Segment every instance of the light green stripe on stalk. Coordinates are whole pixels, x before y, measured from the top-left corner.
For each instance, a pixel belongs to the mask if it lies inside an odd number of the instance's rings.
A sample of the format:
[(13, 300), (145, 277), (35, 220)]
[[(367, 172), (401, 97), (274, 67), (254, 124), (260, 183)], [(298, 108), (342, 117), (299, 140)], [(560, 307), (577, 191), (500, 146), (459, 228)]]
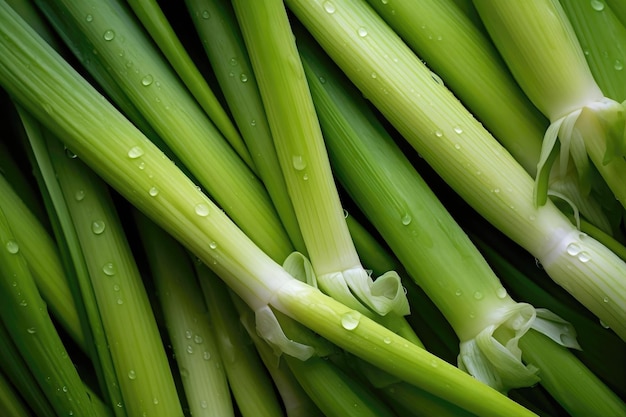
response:
[(196, 270), (208, 311), (208, 318), (213, 324), (217, 337), (218, 347), (234, 398), (241, 413), (245, 417), (279, 416), (283, 415), (279, 399), (276, 397), (272, 382), (239, 319), (239, 315), (230, 298), (226, 285), (206, 265), (196, 264)]
[(448, 184), (484, 217), (541, 261), (551, 278), (564, 287), (626, 340), (626, 265), (599, 242), (580, 234), (564, 215), (550, 202), (538, 209), (533, 202), (533, 180), (502, 146), (486, 131), (445, 87), (433, 80), (431, 73), (390, 28), (368, 7), (358, 2), (346, 0), (320, 1), (288, 0), (287, 4), (332, 58), (365, 95)]
[[(97, 416), (96, 411), (49, 315), (44, 301), (40, 296), (33, 277), (23, 256), (20, 252), (20, 243), (12, 231), (4, 212), (0, 209), (0, 313), (3, 322), (51, 405), (59, 416), (79, 415), (84, 416)], [(19, 227), (19, 223), (12, 226)]]
[(554, 398), (574, 417), (599, 416), (621, 416), (626, 415), (626, 404), (568, 350), (552, 343), (542, 335), (532, 330), (519, 341), (523, 351), (523, 361), (534, 364), (540, 368), (541, 383)]
[(377, 0), (366, 0), (370, 4), (432, 70), (436, 72), (447, 86), (506, 148), (527, 171), (534, 176), (541, 147), (541, 140), (548, 124), (547, 120), (530, 102), (516, 83), (490, 40), (452, 0), (419, 2), (407, 0), (395, 0), (390, 3)]
[[(618, 201), (626, 208), (626, 184), (623, 180), (626, 175), (626, 121), (624, 105), (604, 96), (593, 77), (574, 31), (558, 0), (536, 0), (520, 2), (499, 2), (480, 0), (475, 5), (493, 41), (519, 84), (532, 102), (549, 118), (551, 123), (544, 137), (541, 157), (538, 166), (538, 177), (547, 176), (552, 164), (545, 160), (554, 149), (557, 137), (560, 143), (560, 171), (566, 170), (568, 158), (572, 158), (581, 181), (582, 192), (589, 191), (589, 158), (600, 173)], [(538, 187), (536, 196), (538, 204), (542, 204), (546, 191)]]
[(55, 318), (63, 327), (74, 341), (86, 352), (85, 342), (78, 314), (56, 245), (48, 233), (30, 210), (15, 193), (4, 177), (0, 174), (0, 206), (11, 223), (21, 225), (16, 230), (16, 235), (22, 243), (21, 248), (23, 254), (36, 281), (38, 288)]
[[(529, 417), (532, 413), (459, 370), (311, 287), (294, 279), (255, 245), (146, 138), (61, 59), (4, 3), (0, 1), (0, 84), (51, 129), (62, 135), (68, 145), (126, 198), (186, 246), (217, 273), (229, 277), (228, 285), (255, 311), (271, 305), (338, 345), (394, 375), (483, 416), (515, 415)], [(148, 192), (155, 182), (160, 188), (159, 194), (153, 198)], [(45, 63), (45, 67), (31, 65), (31, 71), (22, 71), (26, 63)], [(137, 166), (145, 163), (143, 171)]]
[[(613, 8), (601, 1), (584, 2), (567, 0), (559, 0), (575, 32), (586, 59), (597, 83), (606, 96), (620, 102), (626, 100), (626, 83), (624, 79), (626, 75), (626, 28), (625, 23), (620, 22)], [(619, 8), (624, 9), (624, 5), (620, 4)]]
[(263, 185), (226, 142), (135, 20), (116, 0), (102, 1), (75, 1), (58, 0), (53, 2), (39, 2), (40, 7), (52, 17), (52, 24), (57, 19), (69, 19), (93, 45), (103, 63), (110, 68), (109, 72), (124, 89), (128, 97), (152, 125), (159, 135), (180, 159), (206, 191), (236, 223), (273, 257), (283, 259), (290, 253), (291, 248), (285, 244), (289, 238), (274, 238), (279, 234), (286, 234)]
[(209, 117), (239, 155), (251, 169), (255, 168), (249, 152), (239, 133), (206, 81), (188, 54), (156, 1), (152, 0), (130, 0), (128, 3), (157, 44), (181, 79)]
[[(231, 3), (227, 0), (187, 0), (186, 4), (214, 72), (234, 119), (249, 150), (258, 172), (270, 196), (295, 249), (306, 255), (306, 249), (282, 173), (256, 80)], [(284, 259), (274, 259), (280, 263)]]
[(368, 309), (383, 316), (391, 312), (395, 316), (408, 314), (409, 309), (397, 274), (390, 272), (373, 283), (361, 264), (348, 230), (328, 159), (322, 135), (283, 1), (275, 0), (262, 2), (254, 1), (234, 1), (234, 6), (257, 80), (280, 164), (314, 271), (320, 288), (342, 302), (364, 312)]
[(207, 308), (190, 259), (184, 248), (170, 236), (140, 213), (133, 209), (134, 217), (147, 258), (165, 320), (170, 342), (173, 348), (189, 409), (191, 414), (196, 417), (226, 417), (234, 415), (233, 406), (229, 388), (218, 347), (218, 343), (212, 322), (208, 316)]

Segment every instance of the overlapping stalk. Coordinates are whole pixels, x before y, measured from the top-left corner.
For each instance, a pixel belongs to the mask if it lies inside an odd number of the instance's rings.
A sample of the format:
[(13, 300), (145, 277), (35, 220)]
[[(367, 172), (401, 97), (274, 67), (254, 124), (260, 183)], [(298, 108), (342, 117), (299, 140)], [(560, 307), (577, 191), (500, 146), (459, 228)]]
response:
[(603, 245), (582, 233), (549, 201), (538, 208), (533, 199), (534, 181), (512, 157), (473, 117), (445, 87), (432, 78), (432, 74), (392, 30), (366, 5), (354, 0), (314, 1), (288, 0), (287, 4), (332, 58), (365, 95), (454, 190), (495, 226), (539, 259), (553, 280), (565, 288), (626, 340), (626, 264)]
[[(248, 237), (239, 229), (178, 169), (132, 125), (43, 43), (5, 3), (0, 3), (0, 84), (46, 125), (64, 138), (71, 149), (131, 202), (189, 248), (217, 273), (223, 272), (229, 279), (228, 284), (257, 312), (270, 304), (329, 340), (399, 378), (423, 388), (479, 415), (533, 415), (529, 411), (457, 369), (306, 284), (294, 279), (256, 247)], [(151, 195), (150, 191), (156, 182), (159, 186), (159, 195)], [(29, 72), (22, 71), (26, 63), (31, 65)]]

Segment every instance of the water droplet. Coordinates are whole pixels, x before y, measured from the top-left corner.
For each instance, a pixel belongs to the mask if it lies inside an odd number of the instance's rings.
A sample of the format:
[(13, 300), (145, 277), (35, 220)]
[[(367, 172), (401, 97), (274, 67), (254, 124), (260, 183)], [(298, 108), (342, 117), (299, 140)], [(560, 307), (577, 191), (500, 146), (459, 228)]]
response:
[(496, 188), (492, 191), (497, 194), (500, 193), (500, 189), (498, 188)]
[(435, 136), (438, 137), (442, 137), (443, 135), (444, 134), (440, 131), (439, 130), (435, 131)]
[(64, 147), (64, 151), (66, 156), (70, 159), (76, 159), (77, 157), (77, 156), (72, 150), (67, 147)]
[(141, 83), (144, 86), (149, 86), (153, 83), (154, 79), (152, 75), (148, 74), (142, 78)]
[(341, 317), (341, 324), (344, 329), (349, 330), (353, 330), (357, 328), (359, 324), (361, 315), (358, 311), (351, 311), (350, 312), (344, 313)]
[(455, 149), (457, 150), (461, 149), (460, 143), (459, 145), (457, 142), (454, 146)]
[(383, 343), (388, 344), (392, 343), (391, 342), (391, 339), (388, 337), (386, 337), (383, 339)]
[(211, 355), (208, 351), (204, 351), (203, 354), (203, 359), (207, 361), (211, 359)]
[(112, 41), (115, 37), (115, 32), (112, 30), (106, 30), (103, 35), (104, 40), (107, 41)]
[(496, 294), (498, 298), (502, 299), (506, 297), (507, 293), (506, 289), (503, 287), (501, 287), (496, 290)]
[(111, 276), (115, 275), (116, 271), (115, 265), (111, 262), (109, 262), (105, 264), (102, 269), (105, 274), (109, 276)]
[(610, 301), (609, 297), (605, 296), (603, 299), (604, 304), (605, 303), (608, 303)]
[(600, 319), (600, 324), (603, 328), (607, 329), (611, 328), (608, 325), (601, 320)]
[(84, 190), (79, 190), (75, 192), (74, 197), (76, 201), (81, 201), (84, 199), (85, 195), (85, 194)]
[(209, 208), (206, 204), (200, 203), (195, 206), (195, 212), (198, 216), (205, 217), (209, 215)]
[(329, 1), (328, 1), (323, 4), (323, 6), (324, 8), (327, 13), (332, 14), (336, 11), (334, 4)]
[(67, 386), (63, 386), (62, 389), (63, 392), (66, 393), (68, 392), (68, 388)]
[(30, 334), (34, 334), (36, 333), (36, 329), (33, 327), (31, 327), (27, 329), (27, 332)]
[(194, 338), (194, 342), (197, 344), (201, 344), (203, 342), (203, 338), (199, 335), (195, 335)]
[(128, 373), (128, 378), (132, 380), (136, 379), (136, 372), (134, 370), (130, 370)]
[(123, 299), (119, 298), (118, 298), (116, 302), (117, 302), (118, 305), (122, 305), (124, 303)]
[(459, 126), (458, 126), (454, 127), (454, 129), (455, 133), (459, 134), (463, 133), (462, 127), (461, 129)]
[(234, 66), (233, 67), (238, 65), (238, 61), (237, 61), (236, 57), (232, 57), (229, 61), (230, 66)]
[(374, 79), (378, 78), (377, 77), (377, 73), (376, 72), (372, 72), (371, 74), (371, 78)]
[(201, 13), (201, 17), (206, 20), (209, 19), (210, 19), (211, 15), (209, 11), (207, 10), (203, 10)]
[(241, 73), (239, 78), (241, 82), (246, 83), (248, 81), (248, 77), (245, 73)]
[(617, 59), (614, 62), (614, 69), (618, 71), (619, 71), (623, 70), (624, 66), (624, 64), (621, 60)]
[(208, 406), (207, 401), (203, 400), (200, 404), (201, 408), (206, 409)]
[(85, 18), (86, 21), (88, 22), (92, 22), (93, 20), (93, 16), (91, 14), (87, 14)]
[(577, 256), (579, 261), (584, 263), (588, 262), (591, 258), (590, 254), (584, 251), (582, 251)]
[(186, 330), (185, 333), (185, 338), (190, 339), (192, 338), (193, 334), (191, 330)]
[(7, 251), (11, 254), (17, 254), (19, 251), (19, 246), (17, 242), (13, 240), (8, 240), (5, 246)]
[(209, 247), (212, 249), (216, 249), (217, 247), (217, 246), (216, 242), (213, 241), (209, 243)]
[(478, 291), (475, 291), (473, 295), (476, 300), (481, 300), (484, 296), (482, 292)]
[(567, 246), (566, 251), (569, 255), (574, 256), (578, 255), (581, 251), (582, 250), (580, 246), (576, 243), (571, 243)]
[(24, 299), (22, 299), (19, 304), (20, 306), (25, 307), (28, 305), (27, 301)]
[(604, 1), (600, 0), (591, 0), (590, 4), (591, 4), (592, 9), (596, 11), (600, 11), (604, 10), (605, 6)]
[(255, 119), (253, 119), (252, 121), (251, 119), (250, 125), (254, 127), (254, 125), (255, 127), (257, 123)]
[(357, 30), (357, 32), (358, 36), (362, 37), (366, 37), (368, 34), (367, 30), (365, 28), (361, 27)]
[(127, 154), (129, 158), (134, 159), (141, 157), (144, 153), (143, 149), (142, 148), (138, 146), (135, 146), (130, 149), (129, 150)]
[(113, 290), (117, 292), (121, 291), (120, 290), (120, 286), (118, 284), (114, 284), (113, 286)]
[(430, 362), (431, 367), (435, 368), (438, 367), (438, 362), (434, 359), (433, 358)]
[(402, 224), (406, 226), (407, 226), (411, 223), (412, 219), (410, 215), (410, 214), (406, 213), (401, 219)]
[(308, 174), (304, 174), (303, 177), (302, 177), (304, 181), (307, 181), (309, 179), (309, 175)]
[(461, 296), (463, 293), (464, 292), (460, 289), (458, 289), (455, 291), (455, 295), (457, 296)]
[(153, 404), (155, 405), (159, 404), (159, 402), (158, 398), (154, 397), (153, 400)]
[(186, 349), (186, 352), (189, 354), (193, 354), (194, 351), (192, 346), (190, 345), (188, 345)]
[(381, 2), (383, 5), (387, 5), (388, 4), (388, 0), (381, 0)]
[(99, 235), (103, 233), (105, 229), (106, 226), (104, 221), (100, 220), (95, 220), (97, 221), (93, 221), (91, 225), (91, 229), (94, 234)]
[(322, 76), (321, 77), (320, 75), (319, 80), (321, 84), (325, 84), (326, 82), (326, 78)]
[(141, 161), (143, 162), (141, 162), (138, 164), (138, 168), (141, 170), (144, 170), (145, 168), (145, 162)]
[(305, 169), (307, 165), (305, 160), (304, 159), (301, 155), (296, 155), (292, 156), (292, 164), (294, 168), (295, 169), (299, 171), (303, 170)]
[(149, 189), (149, 195), (153, 197), (157, 196), (159, 194), (159, 190), (155, 187), (154, 186)]

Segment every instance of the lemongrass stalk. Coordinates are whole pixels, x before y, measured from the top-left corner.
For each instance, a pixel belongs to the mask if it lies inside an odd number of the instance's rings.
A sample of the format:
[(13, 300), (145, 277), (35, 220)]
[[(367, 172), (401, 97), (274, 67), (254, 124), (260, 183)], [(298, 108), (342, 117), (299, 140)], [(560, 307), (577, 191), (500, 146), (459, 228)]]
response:
[(53, 315), (78, 345), (86, 352), (85, 342), (78, 314), (63, 267), (57, 247), (48, 233), (26, 205), (22, 201), (2, 175), (0, 175), (0, 206), (11, 223), (20, 224), (20, 228), (16, 230), (16, 235), (22, 243), (21, 247), (22, 252), (28, 263), (42, 296), (46, 301)]
[(221, 417), (234, 416), (233, 405), (212, 321), (208, 317), (207, 308), (190, 259), (183, 247), (170, 236), (140, 213), (133, 210), (134, 218), (139, 230), (141, 240), (165, 319), (165, 323), (174, 352), (190, 413), (194, 416), (210, 416)]
[[(559, 0), (575, 32), (588, 64), (594, 77), (605, 96), (620, 102), (626, 100), (626, 83), (624, 83), (624, 74), (626, 62), (626, 25), (618, 20), (614, 8), (602, 1), (597, 1), (586, 3), (567, 0)], [(618, 7), (623, 9), (623, 4)]]
[(524, 351), (523, 357), (525, 361), (536, 364), (540, 369), (541, 383), (560, 404), (574, 417), (578, 416), (582, 417), (594, 415), (603, 416), (621, 416), (626, 415), (626, 404), (614, 393), (578, 359), (568, 350), (549, 342), (546, 337), (534, 331), (530, 331), (519, 341)]
[[(345, 188), (390, 246), (413, 280), (428, 294), (453, 327), (460, 340), (459, 367), (467, 370), (478, 379), (504, 392), (517, 387), (532, 385), (538, 381), (534, 369), (523, 367), (517, 342), (535, 323), (536, 317), (532, 305), (514, 302), (475, 246), (408, 161), (369, 109), (356, 89), (349, 89), (349, 82), (314, 43), (310, 38), (302, 36), (299, 45), (307, 75), (335, 172)], [(568, 336), (555, 327), (550, 336), (558, 342)]]
[(160, 7), (155, 0), (131, 0), (127, 2), (159, 47), (181, 79), (209, 117), (235, 150), (251, 169), (255, 169), (254, 163), (251, 158), (250, 154), (237, 129), (209, 86), (207, 82), (194, 63), (177, 36)]
[(1, 315), (3, 322), (47, 398), (58, 415), (69, 416), (75, 414), (83, 416), (97, 416), (95, 409), (47, 311), (45, 303), (41, 298), (25, 259), (20, 252), (20, 244), (11, 228), (18, 228), (19, 224), (10, 225), (4, 211), (0, 210), (0, 241), (2, 248), (0, 255)]
[(4, 323), (0, 319), (0, 351), (3, 353), (0, 356), (0, 370), (17, 389), (33, 411), (37, 416), (46, 417), (57, 417), (54, 409), (25, 362)]
[[(419, 2), (396, 0), (391, 4), (373, 0), (367, 0), (370, 4), (432, 70), (442, 79), (445, 84), (525, 169), (532, 176), (536, 175), (543, 135), (549, 122), (528, 99), (512, 76), (487, 34), (450, 0), (443, 1)], [(578, 187), (570, 185), (565, 194), (584, 215), (608, 233), (612, 228), (597, 202), (590, 196), (582, 195)], [(565, 175), (554, 172), (550, 179), (550, 189), (557, 186), (564, 187), (578, 182), (575, 174)]]
[(217, 345), (234, 398), (241, 413), (244, 417), (263, 416), (283, 416), (280, 403), (275, 394), (273, 384), (254, 347), (244, 330), (236, 310), (230, 299), (227, 288), (220, 278), (216, 275), (203, 264), (196, 264), (196, 271), (208, 311), (208, 316), (213, 324), (217, 338)]
[[(570, 322), (576, 330), (577, 338), (582, 350), (575, 352), (576, 356), (592, 371), (597, 375), (617, 394), (624, 395), (624, 389), (623, 385), (626, 378), (626, 359), (622, 354), (625, 348), (624, 343), (613, 333), (601, 327), (599, 323), (591, 321), (589, 317), (562, 302), (541, 288), (527, 276), (528, 272), (523, 272), (511, 264), (509, 260), (504, 258), (504, 254), (511, 251), (506, 244), (498, 240), (493, 240), (491, 245), (472, 235), (473, 240), (508, 288), (520, 298), (549, 309)], [(533, 266), (527, 270), (541, 271)], [(497, 242), (497, 250), (490, 246)], [(513, 252), (509, 257), (516, 256)]]
[(229, 291), (233, 304), (237, 310), (240, 320), (254, 344), (260, 357), (273, 380), (280, 394), (283, 406), (288, 417), (323, 417), (323, 414), (299, 384), (293, 373), (284, 360), (280, 360), (276, 353), (274, 348), (259, 336), (255, 328), (255, 323), (254, 312), (235, 294), (231, 291)]
[[(51, 138), (47, 144), (58, 181), (64, 195), (85, 259), (113, 363), (124, 402), (123, 406), (129, 415), (148, 413), (165, 416), (177, 416), (183, 414), (165, 351), (142, 280), (106, 184), (76, 157), (68, 159), (61, 143)], [(76, 192), (85, 192), (77, 199)], [(144, 346), (140, 351), (136, 346)]]
[(226, 0), (186, 0), (186, 4), (205, 51), (239, 130), (249, 150), (258, 172), (270, 196), (295, 249), (306, 255), (306, 249), (286, 187), (261, 99), (257, 84), (231, 3)]
[(0, 372), (0, 411), (1, 415), (13, 417), (28, 417), (32, 414), (25, 404), (23, 399), (19, 395), (16, 390), (11, 384), (2, 372)]
[[(115, 0), (105, 1), (79, 2), (61, 0), (53, 2), (43, 2), (37, 3), (50, 18), (53, 25), (59, 20), (71, 22), (73, 28), (92, 43), (103, 63), (110, 68), (109, 72), (166, 143), (192, 173), (199, 183), (234, 221), (273, 257), (282, 260), (292, 251), (286, 235), (269, 197), (260, 182), (225, 141), (191, 95), (185, 88), (131, 14)], [(284, 238), (275, 238), (282, 233)]]
[[(35, 34), (4, 2), (0, 2), (0, 85), (51, 129), (62, 135), (68, 146), (129, 201), (183, 244), (218, 274), (227, 277), (229, 286), (262, 318), (268, 318), (269, 305), (293, 318), (330, 341), (395, 376), (452, 402), (478, 415), (487, 416), (510, 415), (529, 416), (534, 414), (468, 375), (308, 285), (293, 278), (256, 245), (144, 136)], [(23, 71), (24, 62), (44, 62), (46, 66), (32, 65), (29, 72)], [(157, 196), (150, 196), (149, 190), (156, 183), (161, 188)], [(151, 170), (139, 170), (140, 163)]]
[[(528, 99), (513, 78), (487, 35), (479, 30), (460, 6), (453, 0), (419, 2), (396, 0), (392, 3), (373, 0), (366, 0), (436, 74), (441, 77), (446, 85), (504, 146), (527, 171), (534, 176), (541, 147), (541, 139), (548, 124), (547, 120)], [(474, 9), (470, 1), (466, 8)]]
[(626, 264), (598, 242), (580, 233), (551, 202), (536, 208), (532, 197), (534, 181), (502, 146), (486, 131), (445, 87), (433, 80), (431, 73), (390, 28), (365, 5), (351, 0), (318, 1), (288, 0), (287, 4), (342, 70), (448, 184), (485, 218), (540, 260), (552, 279), (570, 292), (626, 340), (626, 285), (623, 278), (626, 274)]
[(395, 315), (405, 315), (410, 312), (398, 275), (390, 272), (373, 282), (361, 264), (343, 216), (343, 212), (324, 145), (323, 138), (298, 54), (285, 7), (280, 0), (262, 2), (250, 1), (237, 1), (233, 3), (259, 87), (281, 167), (313, 268), (320, 288), (340, 301), (364, 312), (369, 309), (383, 316), (391, 312)]
[[(618, 201), (626, 208), (626, 185), (623, 180), (626, 175), (626, 122), (624, 105), (605, 96), (594, 79), (573, 29), (558, 0), (538, 0), (505, 5), (501, 3), (479, 0), (474, 3), (491, 37), (519, 84), (537, 108), (549, 118), (551, 123), (544, 137), (541, 156), (538, 165), (538, 178), (547, 174), (551, 167), (547, 160), (549, 154), (553, 152), (557, 137), (560, 142), (560, 153), (561, 171), (566, 168), (568, 158), (572, 157), (580, 178), (586, 180), (590, 159), (602, 176)], [(536, 192), (538, 205), (543, 203), (545, 190), (538, 188)], [(583, 191), (590, 186), (582, 182)]]

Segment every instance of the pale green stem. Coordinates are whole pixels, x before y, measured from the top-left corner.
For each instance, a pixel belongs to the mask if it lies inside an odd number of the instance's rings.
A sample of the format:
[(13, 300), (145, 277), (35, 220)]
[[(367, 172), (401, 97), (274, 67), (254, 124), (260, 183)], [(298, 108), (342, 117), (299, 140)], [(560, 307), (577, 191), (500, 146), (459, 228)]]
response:
[[(381, 315), (385, 315), (391, 311), (398, 316), (408, 314), (408, 304), (402, 292), (399, 277), (388, 274), (374, 285), (361, 264), (348, 230), (328, 159), (322, 135), (286, 11), (281, 0), (264, 1), (234, 1), (234, 8), (239, 21), (262, 97), (281, 167), (313, 268), (319, 285), (322, 290), (345, 303), (363, 311), (368, 308)], [(386, 285), (384, 289), (377, 290), (374, 286)]]
[[(282, 173), (256, 81), (231, 3), (227, 0), (187, 0), (186, 3), (202, 43), (229, 107), (254, 162), (259, 174), (270, 196), (295, 249), (306, 255), (306, 249)], [(284, 259), (274, 259), (280, 263)]]

